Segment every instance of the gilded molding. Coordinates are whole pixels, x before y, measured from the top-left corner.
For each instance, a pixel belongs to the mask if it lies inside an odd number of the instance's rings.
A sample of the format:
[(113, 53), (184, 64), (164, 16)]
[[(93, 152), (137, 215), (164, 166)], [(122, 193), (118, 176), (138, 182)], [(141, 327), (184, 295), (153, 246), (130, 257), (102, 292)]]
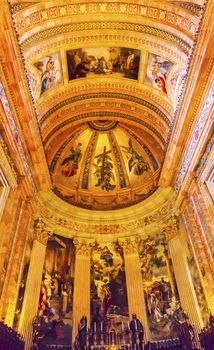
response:
[(137, 4), (110, 2), (101, 2), (94, 2), (63, 5), (48, 7), (42, 9), (38, 9), (31, 13), (23, 11), (20, 15), (15, 16), (16, 28), (19, 33), (25, 32), (36, 25), (41, 25), (46, 23), (51, 20), (55, 20), (60, 19), (83, 15), (87, 14), (91, 16), (101, 14), (115, 15), (132, 16), (141, 18), (145, 18), (162, 22), (166, 25), (177, 25), (183, 33), (184, 30), (190, 36), (194, 35), (197, 28), (195, 23), (194, 23), (188, 18), (176, 13), (158, 8), (159, 7), (154, 7)]
[(78, 255), (90, 257), (91, 255), (91, 250), (95, 242), (91, 240), (84, 239), (74, 238), (73, 242), (75, 247), (76, 253), (76, 255)]
[(173, 194), (167, 201), (156, 210), (152, 211), (150, 215), (139, 216), (140, 219), (131, 220), (127, 220), (126, 223), (112, 223), (104, 222), (101, 224), (97, 224), (88, 222), (86, 223), (78, 221), (78, 218), (69, 214), (69, 219), (65, 216), (58, 214), (56, 210), (49, 208), (46, 204), (39, 201), (37, 203), (40, 213), (44, 220), (50, 222), (53, 227), (57, 226), (67, 230), (72, 231), (78, 234), (81, 232), (88, 235), (91, 234), (118, 234), (125, 233), (130, 235), (130, 232), (136, 232), (146, 226), (149, 226), (150, 224), (159, 223), (163, 222), (164, 218), (168, 218), (171, 214), (174, 207), (175, 199), (175, 194)]
[(35, 240), (39, 241), (41, 243), (46, 246), (48, 241), (49, 236), (53, 234), (47, 227), (43, 220), (40, 217), (35, 224), (34, 228), (35, 232)]
[[(187, 55), (189, 54), (191, 47), (187, 42), (177, 36), (166, 31), (161, 30), (157, 28), (140, 24), (119, 22), (90, 22), (86, 23), (69, 24), (60, 26), (56, 26), (45, 30), (35, 34), (31, 36), (25, 40), (21, 43), (21, 47), (23, 51), (27, 51), (28, 49), (41, 41), (47, 40), (53, 37), (67, 33), (71, 33), (78, 32), (84, 30), (90, 31), (93, 30), (111, 30), (132, 31), (137, 33), (149, 35), (166, 40), (170, 42), (181, 50)], [(67, 46), (70, 41), (70, 45), (75, 43), (86, 42), (79, 34), (75, 39), (69, 38), (65, 42)], [(122, 35), (115, 34), (107, 35), (102, 34), (103, 40), (114, 40), (113, 37), (117, 37), (117, 41), (122, 39)], [(90, 42), (94, 36), (87, 36)], [(144, 39), (145, 41), (141, 40), (142, 43), (148, 41)], [(127, 39), (131, 37), (130, 35), (127, 35)], [(133, 42), (137, 39), (133, 37)], [(62, 40), (59, 41), (62, 42)]]

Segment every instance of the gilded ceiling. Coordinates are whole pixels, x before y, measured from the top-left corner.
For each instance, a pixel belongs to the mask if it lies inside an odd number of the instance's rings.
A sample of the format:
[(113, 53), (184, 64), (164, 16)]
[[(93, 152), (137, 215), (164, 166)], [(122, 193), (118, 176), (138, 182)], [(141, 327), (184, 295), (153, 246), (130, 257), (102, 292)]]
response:
[(180, 100), (184, 90), (185, 82), (203, 11), (203, 2), (198, 0), (184, 1), (146, 1), (74, 1), (19, 1), (11, 0), (10, 5), (26, 75), (40, 131), (52, 181), (52, 190), (62, 199), (72, 204), (90, 209), (116, 209), (136, 203), (145, 199), (159, 187), (159, 180)]

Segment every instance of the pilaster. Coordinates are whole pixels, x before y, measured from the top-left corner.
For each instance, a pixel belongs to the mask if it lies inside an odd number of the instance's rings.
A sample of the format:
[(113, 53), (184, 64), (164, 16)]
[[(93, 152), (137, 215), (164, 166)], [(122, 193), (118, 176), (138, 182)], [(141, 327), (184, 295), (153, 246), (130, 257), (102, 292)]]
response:
[(196, 211), (192, 197), (186, 197), (182, 205), (182, 212), (187, 231), (193, 244), (194, 249), (197, 257), (201, 273), (203, 277), (208, 299), (209, 307), (214, 313), (214, 261), (212, 256), (205, 236), (200, 224)]
[(26, 341), (26, 345), (25, 350), (29, 350), (31, 345), (32, 331), (32, 322), (34, 318), (37, 314), (40, 292), (42, 277), (46, 249), (47, 242), (50, 232), (44, 223), (40, 218), (35, 225), (35, 238), (33, 244), (28, 274), (25, 292), (22, 310), (20, 318), (19, 328), (18, 330), (24, 337)]
[(141, 272), (141, 268), (138, 250), (138, 239), (120, 239), (119, 242), (123, 249), (124, 257), (127, 290), (129, 313), (130, 318), (133, 313), (136, 313), (138, 318), (142, 323), (144, 327), (145, 335), (145, 341), (149, 340), (149, 329), (147, 321), (146, 310), (144, 295), (144, 290), (142, 276)]
[(21, 263), (23, 260), (22, 258), (28, 237), (28, 232), (30, 221), (30, 217), (31, 215), (29, 206), (29, 202), (27, 199), (23, 204), (21, 209), (20, 216), (17, 228), (16, 240), (14, 242), (14, 246), (11, 253), (10, 262), (7, 271), (8, 278), (6, 278), (7, 284), (5, 289), (3, 305), (2, 311), (2, 315), (5, 319), (5, 321), (9, 326), (13, 327), (13, 321), (15, 313), (17, 299), (18, 295), (19, 287), (19, 276), (22, 269)]
[(167, 239), (168, 247), (174, 271), (175, 277), (177, 284), (181, 305), (188, 316), (190, 321), (198, 330), (203, 327), (203, 323), (196, 295), (187, 262), (182, 245), (179, 233), (179, 228), (178, 217), (172, 216), (168, 221), (163, 224), (162, 229), (162, 233), (164, 233)]
[(73, 323), (72, 340), (73, 343), (77, 334), (79, 322), (83, 315), (87, 317), (88, 324), (90, 324), (90, 269), (91, 249), (93, 245), (93, 241), (79, 238), (74, 238), (75, 254), (75, 271), (73, 303)]

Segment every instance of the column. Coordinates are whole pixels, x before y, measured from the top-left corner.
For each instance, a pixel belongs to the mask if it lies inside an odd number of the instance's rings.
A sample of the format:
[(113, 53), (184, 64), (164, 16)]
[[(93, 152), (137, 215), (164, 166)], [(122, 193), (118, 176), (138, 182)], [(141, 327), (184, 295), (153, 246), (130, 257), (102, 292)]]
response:
[(171, 217), (166, 224), (162, 227), (162, 231), (166, 236), (168, 243), (169, 252), (171, 257), (173, 267), (178, 289), (181, 305), (184, 310), (188, 316), (191, 323), (199, 330), (203, 327), (203, 322), (201, 317), (200, 310), (197, 299), (192, 280), (188, 265), (184, 251), (185, 251), (182, 246), (181, 241), (179, 234), (178, 227), (178, 217)]
[(125, 240), (121, 239), (119, 242), (123, 249), (124, 254), (125, 272), (126, 276), (127, 294), (128, 298), (129, 316), (131, 320), (131, 314), (136, 313), (138, 319), (140, 320), (144, 327), (145, 335), (145, 341), (149, 341), (149, 329), (147, 319), (145, 302), (144, 295), (144, 290), (142, 276), (141, 272), (141, 268), (138, 250), (138, 243), (136, 240), (126, 239)]
[(204, 284), (208, 299), (209, 307), (214, 313), (214, 261), (209, 248), (207, 242), (206, 238), (197, 217), (196, 212), (193, 201), (191, 197), (186, 197), (182, 205), (182, 211), (186, 229), (188, 233), (197, 257), (201, 273), (203, 277)]
[(30, 221), (30, 204), (28, 199), (23, 203), (17, 228), (16, 238), (13, 245), (9, 263), (7, 273), (5, 284), (6, 285), (2, 293), (4, 297), (3, 301), (2, 314), (8, 326), (12, 327), (15, 313), (16, 305), (19, 289), (20, 280), (21, 280), (20, 276), (22, 273), (23, 258), (26, 244), (28, 237), (28, 232)]
[(48, 237), (49, 232), (41, 219), (35, 224), (35, 239), (33, 245), (30, 262), (29, 270), (27, 279), (25, 293), (24, 298), (18, 331), (23, 335), (26, 341), (26, 345), (25, 350), (29, 350), (31, 345), (32, 331), (32, 322), (35, 316), (37, 315), (40, 293), (42, 277), (44, 263), (46, 248)]
[(73, 321), (72, 340), (73, 343), (77, 334), (79, 322), (84, 314), (87, 318), (88, 326), (90, 323), (90, 266), (91, 248), (93, 244), (92, 241), (87, 240), (83, 239), (76, 238), (74, 239), (75, 253), (75, 265), (74, 282), (73, 305)]

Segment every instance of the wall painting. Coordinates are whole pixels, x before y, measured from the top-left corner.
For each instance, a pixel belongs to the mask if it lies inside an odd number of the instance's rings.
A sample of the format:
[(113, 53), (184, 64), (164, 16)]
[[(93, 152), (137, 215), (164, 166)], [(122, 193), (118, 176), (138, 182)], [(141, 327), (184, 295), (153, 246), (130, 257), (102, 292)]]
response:
[(148, 58), (148, 60), (146, 72), (146, 82), (147, 82), (154, 87), (159, 90), (165, 93), (166, 94), (168, 94), (167, 88), (168, 82), (168, 78), (170, 71), (173, 66), (172, 62), (164, 58), (152, 53), (149, 53)]
[(89, 76), (106, 76), (110, 75), (116, 77), (114, 76), (118, 76), (138, 80), (138, 75), (140, 59), (140, 50), (118, 47), (106, 47), (104, 48), (88, 48), (71, 50), (67, 51), (67, 58), (68, 72), (69, 80), (72, 80)]
[(115, 244), (98, 244), (92, 249), (91, 268), (91, 316), (92, 328), (96, 322), (98, 328), (101, 327), (101, 322), (106, 330), (113, 328), (121, 331), (122, 321), (125, 326), (128, 321), (128, 303), (127, 298), (126, 283), (123, 254), (122, 250), (118, 244), (114, 243)]
[(169, 338), (177, 336), (177, 324), (176, 319), (183, 320), (183, 311), (180, 306), (176, 285), (164, 237), (154, 237), (148, 236), (147, 239), (141, 241), (140, 246), (140, 252), (141, 270), (145, 291), (145, 295), (146, 309), (149, 328), (150, 330), (151, 340), (157, 340)]

